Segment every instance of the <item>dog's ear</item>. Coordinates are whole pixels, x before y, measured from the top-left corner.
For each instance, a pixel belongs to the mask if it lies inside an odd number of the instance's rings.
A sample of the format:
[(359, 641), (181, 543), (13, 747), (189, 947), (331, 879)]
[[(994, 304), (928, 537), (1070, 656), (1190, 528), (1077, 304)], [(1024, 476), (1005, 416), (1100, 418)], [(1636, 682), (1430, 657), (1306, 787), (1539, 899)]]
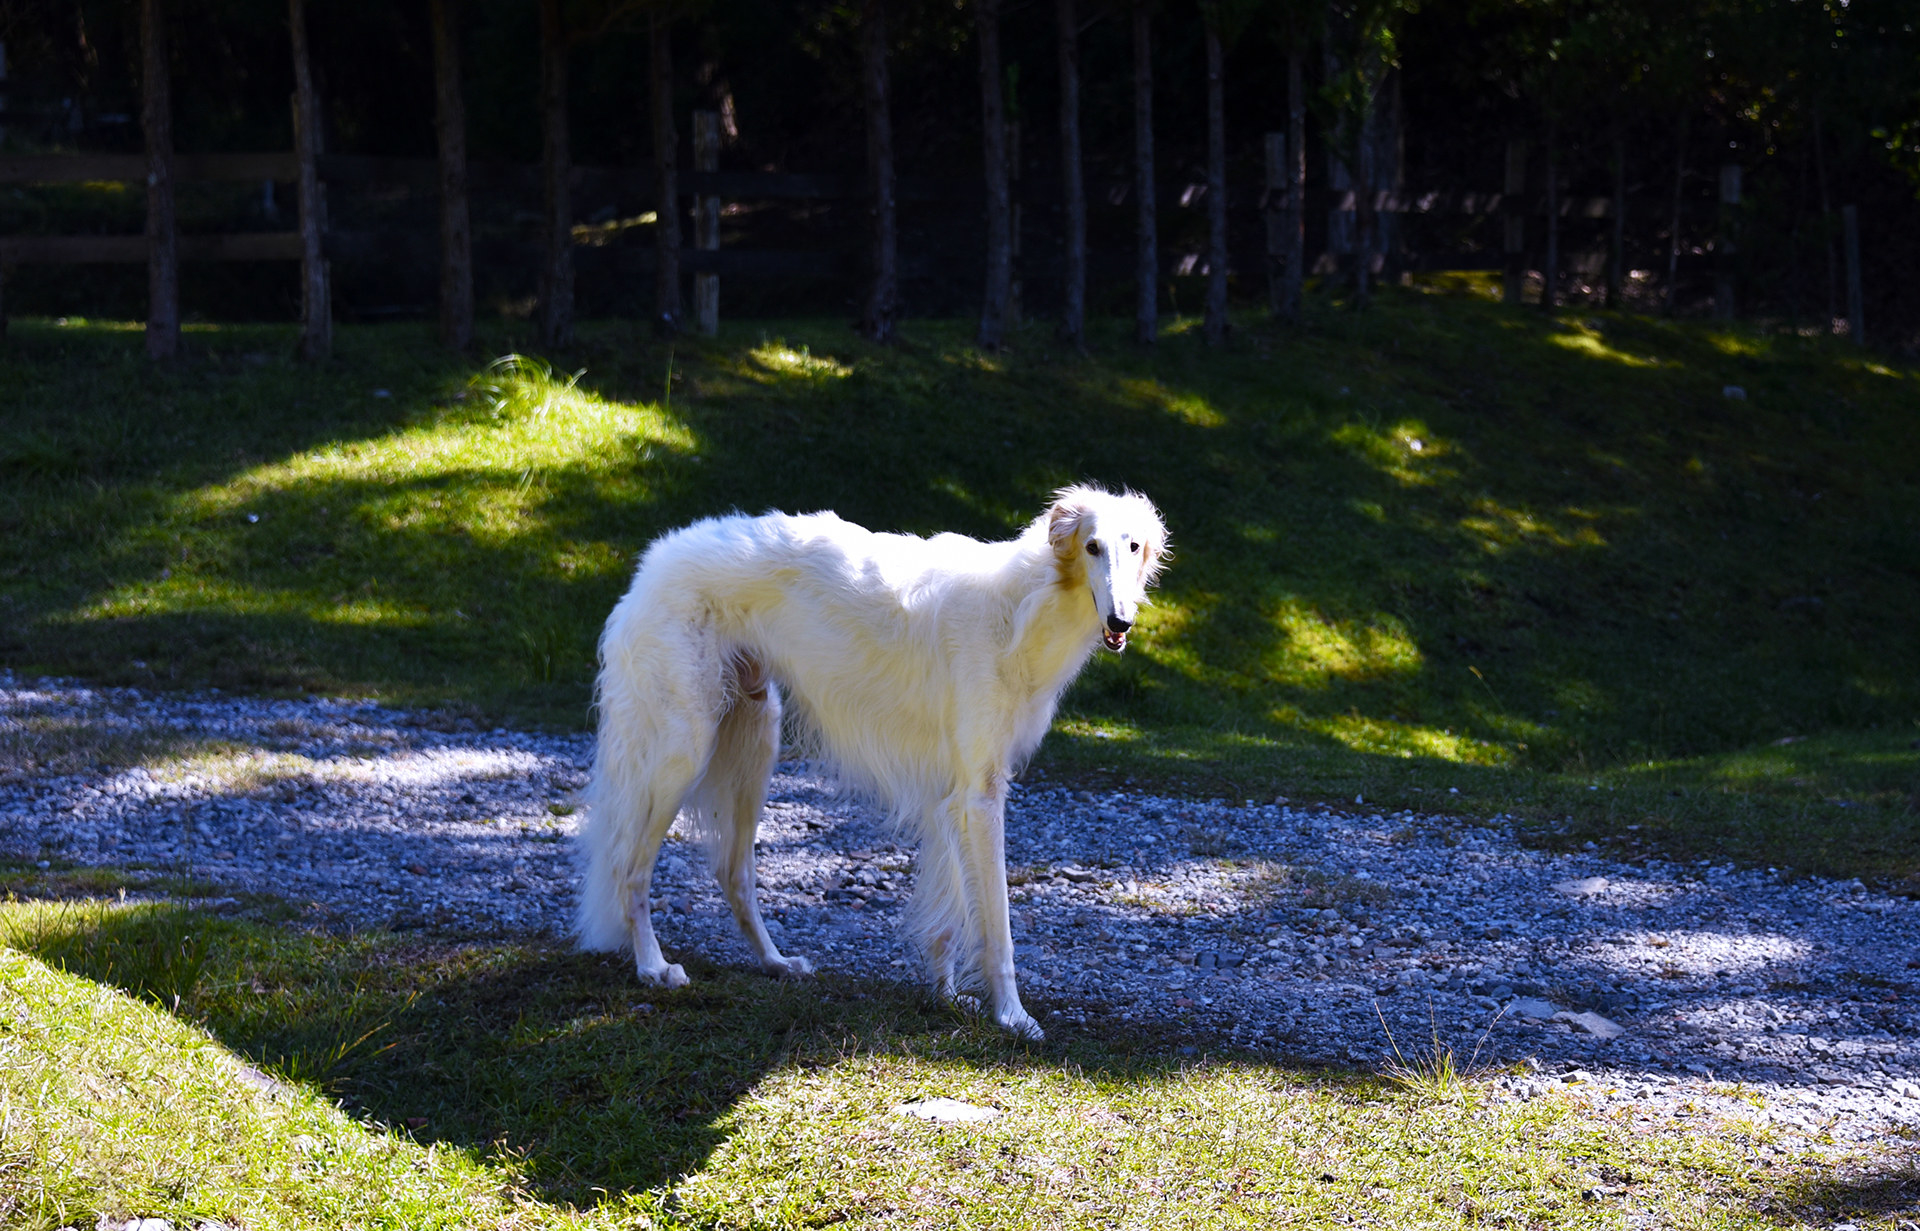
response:
[(1092, 520), (1092, 510), (1072, 492), (1068, 491), (1060, 494), (1048, 510), (1048, 540), (1055, 554), (1063, 562), (1075, 559)]

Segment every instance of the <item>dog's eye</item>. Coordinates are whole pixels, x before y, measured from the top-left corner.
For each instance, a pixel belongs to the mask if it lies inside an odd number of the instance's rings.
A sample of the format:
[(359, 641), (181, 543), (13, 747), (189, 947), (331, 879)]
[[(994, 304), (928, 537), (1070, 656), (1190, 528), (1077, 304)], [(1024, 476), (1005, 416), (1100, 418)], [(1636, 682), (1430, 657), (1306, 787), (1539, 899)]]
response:
[(1100, 553), (1099, 545), (1097, 541), (1089, 541), (1087, 545), (1087, 554), (1098, 557)]
[(1135, 542), (1130, 545), (1130, 550), (1135, 553), (1137, 553), (1142, 549), (1139, 543)]

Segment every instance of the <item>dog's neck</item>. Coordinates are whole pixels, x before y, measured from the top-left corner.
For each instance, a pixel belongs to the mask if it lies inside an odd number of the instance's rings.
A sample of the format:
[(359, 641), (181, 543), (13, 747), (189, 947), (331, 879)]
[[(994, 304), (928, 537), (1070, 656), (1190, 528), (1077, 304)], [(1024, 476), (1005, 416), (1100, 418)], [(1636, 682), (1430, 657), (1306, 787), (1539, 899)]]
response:
[(1026, 582), (1027, 591), (1015, 612), (1006, 658), (1021, 686), (1033, 694), (1056, 697), (1085, 664), (1099, 641), (1099, 615), (1082, 571), (1057, 559), (1050, 549), (1043, 548), (1033, 554)]

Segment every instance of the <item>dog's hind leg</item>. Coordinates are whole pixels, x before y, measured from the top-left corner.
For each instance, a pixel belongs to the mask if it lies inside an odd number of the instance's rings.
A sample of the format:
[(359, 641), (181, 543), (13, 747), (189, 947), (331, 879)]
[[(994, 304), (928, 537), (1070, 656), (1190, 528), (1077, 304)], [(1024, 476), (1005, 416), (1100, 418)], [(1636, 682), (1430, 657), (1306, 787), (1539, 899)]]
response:
[(741, 655), (733, 663), (734, 680), (730, 707), (720, 721), (714, 752), (700, 791), (710, 811), (715, 872), (741, 932), (764, 970), (775, 975), (804, 976), (814, 972), (811, 963), (803, 957), (782, 955), (769, 934), (759, 908), (754, 848), (756, 832), (779, 746), (781, 711), (780, 697), (759, 662)]

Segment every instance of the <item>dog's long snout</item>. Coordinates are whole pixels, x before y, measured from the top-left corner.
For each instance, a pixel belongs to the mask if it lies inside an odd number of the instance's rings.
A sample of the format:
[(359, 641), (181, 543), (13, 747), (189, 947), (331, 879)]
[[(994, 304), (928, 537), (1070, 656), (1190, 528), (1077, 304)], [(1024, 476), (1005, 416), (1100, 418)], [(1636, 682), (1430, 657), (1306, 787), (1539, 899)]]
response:
[(1129, 631), (1134, 622), (1115, 614), (1107, 617), (1106, 622), (1108, 629), (1117, 634), (1123, 634)]

